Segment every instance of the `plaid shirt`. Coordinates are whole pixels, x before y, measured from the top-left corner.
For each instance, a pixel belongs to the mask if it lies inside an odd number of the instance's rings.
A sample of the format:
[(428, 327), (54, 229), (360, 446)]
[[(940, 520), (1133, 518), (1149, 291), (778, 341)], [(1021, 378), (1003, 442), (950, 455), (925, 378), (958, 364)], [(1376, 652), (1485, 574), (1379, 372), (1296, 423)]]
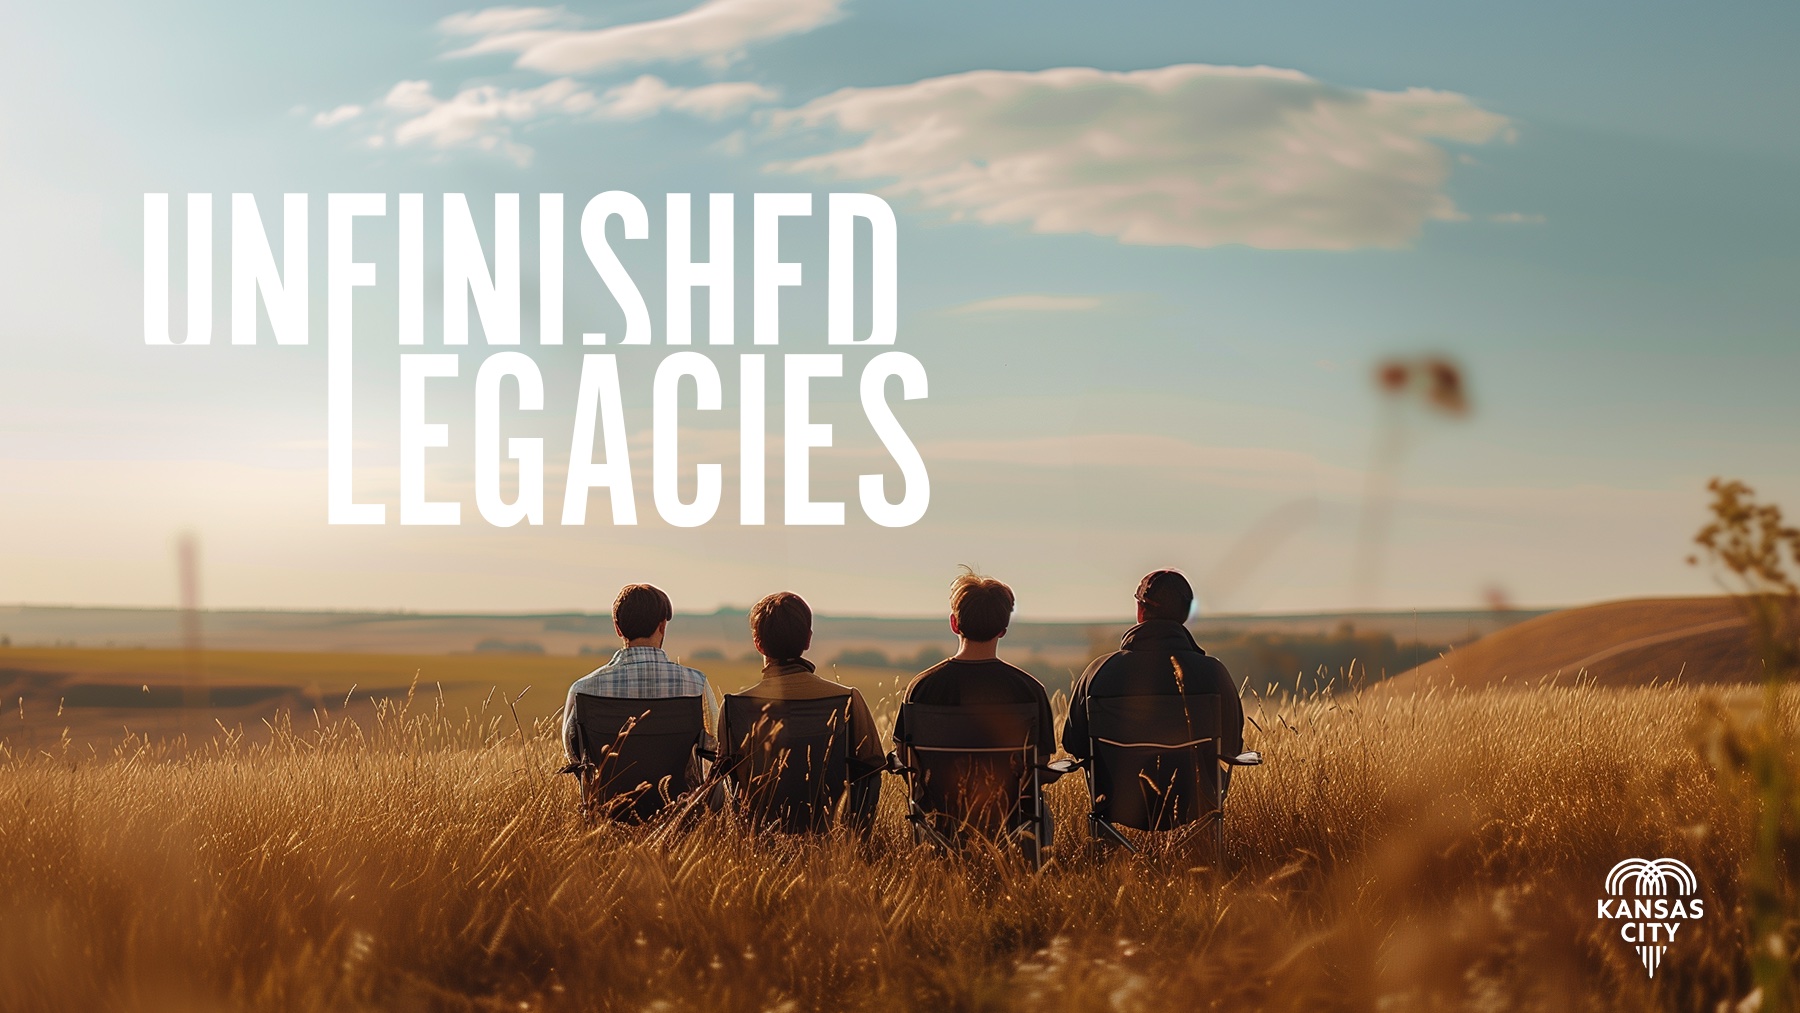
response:
[(572, 742), (576, 711), (575, 694), (634, 699), (698, 696), (703, 699), (709, 725), (717, 726), (716, 703), (703, 673), (671, 661), (661, 648), (638, 646), (619, 649), (609, 662), (571, 684), (565, 707), (563, 730), (565, 743)]

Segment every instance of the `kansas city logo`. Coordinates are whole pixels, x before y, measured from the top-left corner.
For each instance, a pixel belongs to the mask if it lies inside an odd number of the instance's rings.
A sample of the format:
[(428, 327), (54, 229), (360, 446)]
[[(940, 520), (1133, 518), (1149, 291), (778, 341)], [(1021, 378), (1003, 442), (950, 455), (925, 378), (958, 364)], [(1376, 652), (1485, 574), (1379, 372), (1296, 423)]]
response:
[(1598, 918), (1620, 922), (1620, 936), (1635, 948), (1649, 975), (1653, 977), (1666, 951), (1685, 921), (1701, 919), (1704, 915), (1704, 902), (1698, 895), (1698, 880), (1690, 868), (1679, 860), (1667, 858), (1653, 859), (1628, 858), (1616, 864), (1606, 876), (1605, 891), (1611, 896), (1598, 900)]

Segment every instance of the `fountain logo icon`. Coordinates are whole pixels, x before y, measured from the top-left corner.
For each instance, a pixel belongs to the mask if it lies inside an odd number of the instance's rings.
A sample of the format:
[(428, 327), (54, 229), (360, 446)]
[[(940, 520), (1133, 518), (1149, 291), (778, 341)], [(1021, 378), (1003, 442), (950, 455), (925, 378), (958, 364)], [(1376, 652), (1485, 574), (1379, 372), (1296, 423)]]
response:
[(1635, 948), (1648, 973), (1652, 978), (1683, 923), (1704, 918), (1704, 900), (1700, 897), (1697, 877), (1684, 862), (1669, 858), (1652, 859), (1629, 858), (1617, 863), (1605, 878), (1605, 891), (1609, 896), (1598, 901), (1598, 918), (1620, 922), (1620, 936)]

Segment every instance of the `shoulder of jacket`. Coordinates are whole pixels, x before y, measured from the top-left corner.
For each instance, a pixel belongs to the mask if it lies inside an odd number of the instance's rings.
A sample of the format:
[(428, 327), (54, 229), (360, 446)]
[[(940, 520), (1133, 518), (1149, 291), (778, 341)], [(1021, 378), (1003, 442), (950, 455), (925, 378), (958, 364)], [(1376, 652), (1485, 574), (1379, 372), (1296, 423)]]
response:
[(1208, 669), (1223, 669), (1223, 663), (1205, 650), (1197, 647), (1193, 649), (1186, 649), (1170, 652), (1171, 656), (1185, 665)]
[(1192, 655), (1201, 660), (1205, 665), (1222, 670), (1226, 668), (1223, 662), (1216, 656), (1202, 649), (1197, 649), (1190, 652), (1184, 652)]

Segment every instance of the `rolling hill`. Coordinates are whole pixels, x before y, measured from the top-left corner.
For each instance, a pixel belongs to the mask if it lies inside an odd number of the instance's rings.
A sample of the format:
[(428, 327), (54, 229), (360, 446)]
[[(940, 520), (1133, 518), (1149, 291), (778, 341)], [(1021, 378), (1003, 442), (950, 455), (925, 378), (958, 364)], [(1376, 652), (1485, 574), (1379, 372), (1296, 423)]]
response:
[(1721, 597), (1622, 600), (1553, 612), (1498, 630), (1378, 685), (1382, 692), (1418, 692), (1434, 687), (1487, 688), (1501, 686), (1533, 686), (1546, 679), (1572, 683), (1578, 678), (1605, 686), (1634, 686), (1652, 683), (1736, 683), (1760, 679), (1760, 662), (1751, 643), (1747, 622), (1732, 599)]

